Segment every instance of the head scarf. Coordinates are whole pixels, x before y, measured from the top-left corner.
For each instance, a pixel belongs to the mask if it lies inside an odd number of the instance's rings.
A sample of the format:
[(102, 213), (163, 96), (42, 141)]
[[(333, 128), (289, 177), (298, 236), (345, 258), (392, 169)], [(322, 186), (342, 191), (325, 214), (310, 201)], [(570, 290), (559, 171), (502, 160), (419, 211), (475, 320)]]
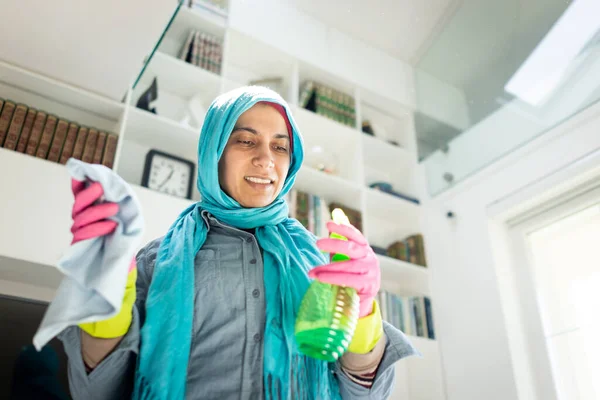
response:
[[(199, 212), (206, 210), (222, 222), (241, 229), (255, 228), (256, 238), (263, 251), (264, 277), (266, 304), (266, 322), (264, 338), (264, 386), (266, 399), (339, 399), (339, 389), (330, 364), (301, 355), (294, 338), (295, 320), (302, 298), (310, 283), (307, 273), (310, 268), (328, 262), (316, 246), (315, 237), (296, 220), (288, 218), (288, 209), (284, 197), (291, 189), (303, 160), (303, 148), (302, 139), (286, 102), (275, 92), (266, 88), (253, 86), (233, 90), (218, 97), (209, 108), (202, 128), (198, 149), (198, 175), (197, 184), (202, 200), (183, 211), (171, 227), (160, 245), (153, 276), (146, 302), (146, 319), (141, 331), (141, 341), (135, 380), (134, 399), (184, 399), (191, 340), (194, 307), (193, 303), (194, 259), (206, 239), (207, 227)], [(271, 204), (261, 208), (245, 208), (223, 191), (219, 183), (218, 164), (236, 122), (241, 114), (259, 102), (266, 102), (281, 105), (285, 110), (293, 137), (293, 150), (288, 173), (281, 192)]]

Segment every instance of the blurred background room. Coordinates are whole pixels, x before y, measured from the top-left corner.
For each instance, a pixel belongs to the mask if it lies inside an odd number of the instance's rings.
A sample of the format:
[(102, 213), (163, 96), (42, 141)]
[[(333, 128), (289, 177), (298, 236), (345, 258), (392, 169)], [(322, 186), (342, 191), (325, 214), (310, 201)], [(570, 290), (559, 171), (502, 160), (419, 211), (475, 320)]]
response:
[[(600, 400), (600, 254), (596, 247), (600, 239), (600, 6), (599, 0), (192, 0), (0, 1), (0, 367), (0, 398), (8, 398), (18, 359), (25, 355), (45, 310), (62, 278), (54, 266), (70, 241), (72, 195), (65, 163), (69, 156), (111, 167), (134, 188), (147, 218), (143, 244), (164, 234), (183, 209), (201, 198), (195, 184), (198, 138), (206, 110), (217, 95), (242, 85), (257, 84), (273, 88), (288, 101), (305, 140), (305, 163), (287, 200), (291, 214), (318, 236), (325, 236), (329, 210), (341, 206), (379, 254), (383, 287), (378, 296), (384, 319), (403, 331), (422, 355), (397, 362), (393, 400)], [(180, 158), (190, 169), (190, 191), (163, 191), (149, 180), (149, 152)], [(52, 367), (59, 385), (68, 393), (64, 353), (59, 342), (52, 341)]]

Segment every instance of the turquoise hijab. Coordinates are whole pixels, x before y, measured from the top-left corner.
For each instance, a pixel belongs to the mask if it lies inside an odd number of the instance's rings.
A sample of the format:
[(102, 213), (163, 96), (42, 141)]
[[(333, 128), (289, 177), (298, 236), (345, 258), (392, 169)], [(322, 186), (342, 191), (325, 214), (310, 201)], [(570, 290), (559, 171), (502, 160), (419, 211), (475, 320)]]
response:
[[(201, 216), (201, 210), (206, 210), (222, 222), (241, 229), (255, 228), (255, 235), (263, 251), (264, 279), (266, 302), (266, 322), (264, 338), (264, 388), (266, 399), (336, 399), (340, 397), (337, 382), (329, 364), (302, 355), (298, 350), (294, 337), (294, 324), (302, 298), (310, 283), (307, 273), (313, 266), (326, 264), (327, 260), (315, 245), (315, 237), (296, 220), (288, 218), (288, 207), (283, 198), (291, 189), (303, 160), (303, 145), (301, 137), (288, 105), (277, 93), (266, 88), (253, 86), (236, 89), (220, 96), (211, 104), (202, 128), (198, 149), (198, 186), (202, 200), (184, 210), (170, 228), (160, 246), (146, 304), (146, 319), (141, 331), (141, 341), (135, 380), (134, 399), (184, 399), (194, 310), (194, 259), (207, 237), (207, 227)], [(218, 177), (218, 163), (237, 119), (257, 102), (270, 102), (284, 106), (293, 134), (293, 149), (289, 171), (281, 193), (270, 205), (260, 208), (244, 208), (221, 189)]]

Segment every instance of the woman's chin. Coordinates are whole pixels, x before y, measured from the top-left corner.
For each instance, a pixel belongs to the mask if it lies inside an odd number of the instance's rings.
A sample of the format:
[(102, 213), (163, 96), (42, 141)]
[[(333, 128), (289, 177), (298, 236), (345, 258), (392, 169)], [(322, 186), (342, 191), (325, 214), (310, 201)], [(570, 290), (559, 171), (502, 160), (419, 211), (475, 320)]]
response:
[(237, 201), (244, 207), (247, 208), (261, 208), (267, 206), (272, 203), (273, 199), (272, 196), (249, 196)]

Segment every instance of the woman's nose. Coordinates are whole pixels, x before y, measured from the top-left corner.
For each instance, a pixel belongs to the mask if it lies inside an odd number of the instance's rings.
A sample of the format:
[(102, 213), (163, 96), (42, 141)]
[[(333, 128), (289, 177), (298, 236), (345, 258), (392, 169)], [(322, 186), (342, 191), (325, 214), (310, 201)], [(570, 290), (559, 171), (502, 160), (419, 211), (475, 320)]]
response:
[(268, 146), (258, 146), (256, 149), (256, 153), (254, 159), (253, 157), (253, 162), (255, 166), (265, 168), (270, 168), (274, 166), (274, 159), (271, 151)]

